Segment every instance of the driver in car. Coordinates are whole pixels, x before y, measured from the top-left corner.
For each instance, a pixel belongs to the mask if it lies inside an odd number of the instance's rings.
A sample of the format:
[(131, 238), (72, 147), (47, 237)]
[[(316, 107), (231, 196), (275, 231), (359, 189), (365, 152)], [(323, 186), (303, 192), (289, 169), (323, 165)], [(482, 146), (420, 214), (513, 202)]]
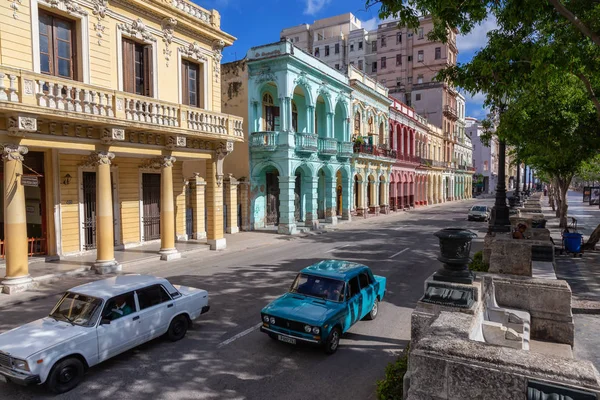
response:
[(113, 304), (113, 308), (111, 309), (110, 316), (111, 320), (115, 320), (130, 314), (133, 312), (132, 308), (128, 305), (125, 296), (121, 296), (114, 299)]

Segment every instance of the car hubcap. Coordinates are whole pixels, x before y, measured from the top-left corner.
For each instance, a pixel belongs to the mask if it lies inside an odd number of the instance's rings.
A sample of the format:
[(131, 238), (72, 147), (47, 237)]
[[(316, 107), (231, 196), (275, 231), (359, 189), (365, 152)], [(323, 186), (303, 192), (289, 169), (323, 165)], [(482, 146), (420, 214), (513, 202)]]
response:
[(183, 332), (183, 322), (179, 322), (174, 325), (174, 329), (173, 330), (175, 335), (178, 336)]
[(67, 367), (60, 371), (59, 378), (60, 383), (64, 383), (62, 384), (68, 383), (76, 376), (76, 372), (74, 368), (72, 367)]
[(331, 347), (332, 350), (334, 350), (338, 347), (339, 339), (339, 335), (337, 331), (334, 331), (332, 334)]
[(377, 301), (375, 301), (372, 309), (372, 315), (375, 316), (377, 315), (378, 309), (378, 305)]

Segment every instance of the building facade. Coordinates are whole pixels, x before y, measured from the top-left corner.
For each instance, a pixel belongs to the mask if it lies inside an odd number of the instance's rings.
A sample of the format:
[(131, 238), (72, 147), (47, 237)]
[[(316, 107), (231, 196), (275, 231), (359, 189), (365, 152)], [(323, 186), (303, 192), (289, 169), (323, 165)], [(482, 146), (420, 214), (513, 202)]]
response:
[(473, 164), (475, 170), (473, 177), (473, 194), (494, 194), (497, 183), (498, 172), (497, 155), (497, 151), (498, 147), (496, 139), (492, 139), (488, 145), (482, 141), (481, 137), (484, 133), (483, 127), (476, 118), (468, 117), (465, 118), (467, 136), (469, 136), (472, 144)]
[(301, 228), (316, 229), (322, 221), (335, 224), (339, 218), (349, 220), (353, 206), (351, 161), (353, 154), (351, 139), (351, 90), (347, 77), (296, 47), (288, 40), (250, 49), (245, 61), (224, 65), (225, 76), (223, 88), (225, 108), (233, 113), (239, 108), (247, 107), (249, 137), (248, 141), (249, 161), (232, 158), (226, 162), (225, 168), (249, 179), (248, 194), (243, 196), (242, 213), (242, 226), (255, 230), (275, 225), (281, 234), (294, 234)]
[(349, 65), (348, 72), (349, 83), (352, 89), (352, 115), (351, 113), (353, 148), (352, 168), (354, 183), (354, 195), (353, 210), (357, 216), (365, 217), (390, 213), (390, 187), (392, 167), (396, 161), (396, 153), (391, 146), (389, 132), (389, 112), (390, 102), (387, 89), (364, 73)]
[(206, 237), (212, 248), (223, 248), (223, 160), (243, 138), (242, 119), (221, 112), (220, 81), (220, 62), (223, 47), (231, 45), (235, 38), (220, 30), (220, 15), (185, 0), (166, 2), (133, 0), (88, 2), (73, 0), (27, 0), (0, 5), (0, 137), (3, 148), (2, 173), (4, 196), (2, 251), (6, 264), (4, 291), (20, 290), (30, 284), (28, 260), (30, 256), (60, 256), (96, 252), (96, 267), (99, 272), (118, 268), (113, 248), (134, 246), (160, 240), (162, 259), (177, 258), (175, 240)]

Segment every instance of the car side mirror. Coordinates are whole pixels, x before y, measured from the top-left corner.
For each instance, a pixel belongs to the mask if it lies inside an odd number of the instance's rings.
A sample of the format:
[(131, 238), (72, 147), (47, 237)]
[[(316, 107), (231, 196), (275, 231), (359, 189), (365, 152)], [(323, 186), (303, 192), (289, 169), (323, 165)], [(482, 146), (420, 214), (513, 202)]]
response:
[(109, 325), (111, 324), (111, 320), (108, 318), (102, 318), (100, 322), (100, 325)]

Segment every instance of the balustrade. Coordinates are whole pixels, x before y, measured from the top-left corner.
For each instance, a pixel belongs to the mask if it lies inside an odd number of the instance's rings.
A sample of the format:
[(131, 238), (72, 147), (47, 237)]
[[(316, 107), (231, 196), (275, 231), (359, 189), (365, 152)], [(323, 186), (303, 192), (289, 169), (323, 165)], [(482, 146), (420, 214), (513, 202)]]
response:
[(256, 132), (251, 134), (250, 141), (250, 147), (256, 150), (273, 151), (277, 149), (278, 139), (279, 132)]
[(295, 133), (295, 142), (296, 150), (300, 152), (313, 152), (317, 151), (317, 136), (312, 134), (306, 133)]
[(351, 157), (353, 153), (353, 144), (350, 142), (339, 142), (338, 145), (338, 155), (344, 157)]
[(335, 139), (325, 138), (319, 138), (318, 143), (318, 149), (320, 153), (327, 154), (336, 154), (337, 152), (337, 142)]
[(114, 92), (104, 91), (77, 86), (74, 81), (65, 82), (46, 79), (35, 79), (35, 92), (38, 106), (63, 111), (67, 111), (102, 116), (114, 117), (114, 107), (115, 97)]

